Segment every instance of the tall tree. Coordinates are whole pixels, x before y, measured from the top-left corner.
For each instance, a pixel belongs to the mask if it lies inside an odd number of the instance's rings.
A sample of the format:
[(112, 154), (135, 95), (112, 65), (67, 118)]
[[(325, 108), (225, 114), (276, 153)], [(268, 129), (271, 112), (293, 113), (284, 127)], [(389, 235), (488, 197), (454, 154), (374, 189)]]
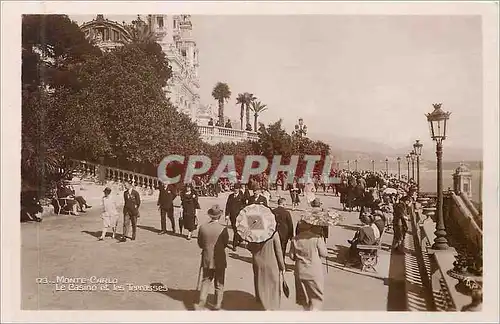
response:
[(126, 26), (126, 27), (130, 34), (132, 39), (132, 42), (137, 43), (153, 43), (159, 41), (159, 36), (154, 33), (151, 25), (152, 23), (149, 18), (148, 21), (144, 21), (138, 14), (137, 19), (132, 21), (132, 24)]
[(85, 109), (73, 109), (78, 106), (79, 92), (82, 86), (78, 80), (77, 71), (89, 57), (97, 57), (101, 54), (100, 50), (88, 42), (80, 28), (65, 15), (23, 15), (22, 20), (22, 124), (21, 175), (23, 182), (36, 186), (42, 193), (47, 182), (57, 180), (58, 170), (64, 163), (64, 159), (75, 146), (84, 146), (91, 151), (98, 151), (106, 145), (95, 135), (100, 133), (99, 125), (90, 116)]
[(267, 110), (267, 105), (263, 104), (259, 101), (252, 101), (251, 104), (251, 109), (254, 113), (254, 131), (257, 131), (258, 129), (257, 127), (258, 117), (263, 111)]
[(231, 94), (231, 92), (227, 83), (219, 82), (218, 82), (214, 88), (212, 92), (212, 97), (218, 101), (218, 114), (219, 122), (220, 126), (224, 126), (224, 103), (230, 98)]
[[(252, 127), (250, 125), (250, 107), (251, 103), (257, 99), (253, 94), (249, 93), (245, 93), (247, 98), (246, 99), (246, 127), (248, 128)], [(257, 132), (257, 129), (254, 129), (255, 132)], [(249, 130), (251, 130), (250, 128)]]
[(243, 120), (245, 112), (245, 107), (246, 109), (246, 120), (245, 129), (249, 123), (250, 114), (249, 113), (249, 107), (251, 103), (255, 98), (253, 94), (246, 92), (238, 94), (237, 100), (236, 100), (238, 105), (239, 104), (241, 108), (240, 113), (240, 122), (242, 131), (244, 129)]

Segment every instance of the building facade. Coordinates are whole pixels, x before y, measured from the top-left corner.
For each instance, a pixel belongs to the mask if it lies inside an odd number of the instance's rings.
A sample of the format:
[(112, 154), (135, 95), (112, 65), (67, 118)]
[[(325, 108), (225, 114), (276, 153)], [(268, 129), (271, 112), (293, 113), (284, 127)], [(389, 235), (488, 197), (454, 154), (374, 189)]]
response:
[[(202, 105), (200, 101), (200, 87), (198, 71), (199, 65), (199, 51), (192, 34), (193, 28), (190, 15), (149, 15), (144, 18), (150, 31), (155, 35), (156, 41), (161, 47), (167, 58), (172, 70), (172, 75), (165, 89), (166, 97), (170, 98), (171, 103), (181, 112), (189, 116), (198, 126), (203, 139), (212, 143), (224, 141), (240, 141), (256, 138), (256, 133), (231, 129), (226, 131), (226, 127), (209, 126), (210, 118), (217, 119), (217, 109), (210, 105)], [(124, 22), (120, 23), (105, 19), (103, 15), (98, 15), (92, 21), (83, 23), (80, 27), (88, 39), (92, 40), (101, 50), (106, 51), (116, 48), (132, 41), (132, 36), (129, 30), (130, 26)], [(239, 125), (237, 121), (230, 121), (234, 129)], [(142, 20), (138, 15), (138, 19)]]

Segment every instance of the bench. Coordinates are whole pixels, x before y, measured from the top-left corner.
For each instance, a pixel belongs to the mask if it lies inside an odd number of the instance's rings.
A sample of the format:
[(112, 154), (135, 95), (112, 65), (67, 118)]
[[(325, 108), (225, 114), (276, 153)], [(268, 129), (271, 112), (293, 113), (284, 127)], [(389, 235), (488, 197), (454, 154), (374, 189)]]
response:
[(384, 236), (386, 232), (384, 230), (375, 245), (357, 245), (359, 252), (360, 259), (362, 266), (361, 271), (365, 271), (369, 269), (375, 272), (377, 272), (376, 268), (375, 268), (378, 262), (378, 251), (382, 249), (382, 244)]

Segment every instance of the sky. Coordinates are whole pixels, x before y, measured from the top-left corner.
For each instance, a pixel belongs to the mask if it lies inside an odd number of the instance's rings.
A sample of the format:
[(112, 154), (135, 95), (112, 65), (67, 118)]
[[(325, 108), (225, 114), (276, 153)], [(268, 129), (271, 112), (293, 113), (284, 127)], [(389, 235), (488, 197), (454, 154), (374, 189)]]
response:
[[(302, 116), (311, 134), (318, 134), (365, 139), (397, 148), (408, 145), (418, 138), (430, 146), (429, 128), (425, 115), (433, 110), (432, 103), (443, 103), (442, 108), (452, 113), (448, 125), (447, 147), (482, 148), (482, 45), (481, 20), (479, 16), (384, 16), (338, 15), (252, 16), (192, 15), (193, 33), (199, 52), (200, 95), (202, 103), (217, 105), (210, 92), (218, 81), (227, 82), (233, 94), (226, 105), (225, 114), (239, 120), (239, 107), (235, 104), (238, 93), (251, 92), (268, 107), (259, 120), (267, 124), (282, 118), (285, 127), (290, 131)], [(105, 15), (109, 20), (130, 21), (134, 16)], [(79, 23), (93, 19), (90, 15), (72, 16)]]

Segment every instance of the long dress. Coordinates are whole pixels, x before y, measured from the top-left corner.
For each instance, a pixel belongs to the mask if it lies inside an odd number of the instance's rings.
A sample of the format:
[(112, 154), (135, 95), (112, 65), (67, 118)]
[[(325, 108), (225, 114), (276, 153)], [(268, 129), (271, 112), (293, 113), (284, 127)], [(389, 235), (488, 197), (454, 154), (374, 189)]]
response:
[(261, 303), (262, 307), (266, 310), (277, 310), (280, 308), (281, 298), (281, 290), (280, 271), (284, 271), (285, 265), (279, 236), (276, 232), (271, 239), (263, 243), (250, 243), (246, 246), (252, 255), (254, 278), (254, 285), (256, 300)]
[(198, 200), (198, 196), (192, 190), (189, 194), (183, 193), (181, 197), (182, 207), (183, 208), (182, 212), (182, 216), (183, 220), (182, 223), (183, 227), (189, 231), (194, 231), (196, 228), (195, 222), (196, 214), (196, 209), (201, 209)]
[(117, 227), (118, 219), (118, 213), (116, 207), (116, 205), (112, 197), (108, 195), (102, 198), (102, 210), (101, 217), (103, 221), (103, 227), (107, 228), (112, 227), (110, 228)]
[(296, 296), (296, 303), (307, 308), (319, 309), (323, 301), (324, 289), (324, 275), (321, 257), (326, 257), (328, 253), (326, 245), (322, 238), (317, 234), (312, 231), (302, 231), (292, 241), (292, 254), (295, 260), (295, 274)]
[(316, 198), (315, 193), (315, 186), (313, 182), (311, 181), (309, 181), (309, 182), (305, 184), (304, 191), (305, 197), (308, 204), (312, 204), (310, 203)]

